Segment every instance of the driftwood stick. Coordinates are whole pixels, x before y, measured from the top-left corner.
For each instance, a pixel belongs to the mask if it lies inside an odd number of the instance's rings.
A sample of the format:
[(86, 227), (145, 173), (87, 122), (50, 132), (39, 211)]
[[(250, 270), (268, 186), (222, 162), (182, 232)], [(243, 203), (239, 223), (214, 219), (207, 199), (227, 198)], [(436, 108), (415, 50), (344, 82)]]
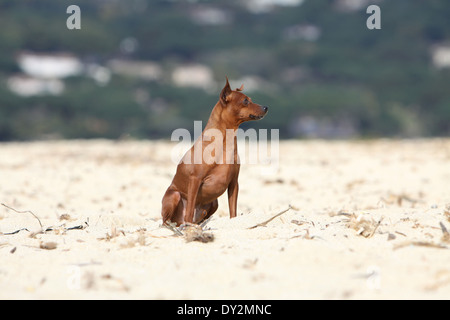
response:
[(29, 210), (23, 211), (19, 211), (2, 203), (1, 204), (1, 205), (11, 210), (12, 210), (17, 213), (29, 213), (34, 216), (33, 217), (37, 219), (40, 225), (41, 229), (43, 229), (43, 226), (40, 220), (33, 212)]
[(183, 236), (183, 233), (177, 228), (175, 223), (167, 222), (166, 222), (162, 224), (162, 227), (164, 227), (170, 230), (175, 234), (173, 235), (179, 236)]
[(289, 207), (286, 209), (278, 213), (269, 219), (261, 223), (260, 223), (248, 228), (249, 229), (253, 229), (258, 227), (265, 226), (270, 222), (276, 218), (280, 216), (285, 213), (291, 209), (292, 209), (292, 206), (290, 204)]

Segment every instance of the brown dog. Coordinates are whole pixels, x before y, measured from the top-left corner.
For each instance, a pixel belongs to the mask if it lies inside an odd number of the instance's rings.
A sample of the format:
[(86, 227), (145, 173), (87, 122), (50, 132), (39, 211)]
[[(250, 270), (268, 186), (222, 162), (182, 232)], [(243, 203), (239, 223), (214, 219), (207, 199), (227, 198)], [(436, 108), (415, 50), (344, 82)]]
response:
[[(253, 103), (249, 97), (242, 93), (243, 86), (235, 91), (231, 90), (227, 77), (225, 87), (222, 89), (219, 100), (213, 109), (205, 128), (199, 138), (185, 155), (178, 165), (176, 173), (162, 200), (162, 215), (163, 223), (170, 222), (175, 222), (178, 226), (185, 223), (199, 223), (210, 217), (218, 208), (218, 198), (228, 189), (228, 198), (230, 218), (236, 217), (238, 189), (238, 178), (240, 167), (238, 158), (236, 133), (240, 124), (247, 121), (263, 119), (269, 108)], [(211, 152), (211, 147), (216, 147), (220, 144), (220, 149), (216, 148)]]

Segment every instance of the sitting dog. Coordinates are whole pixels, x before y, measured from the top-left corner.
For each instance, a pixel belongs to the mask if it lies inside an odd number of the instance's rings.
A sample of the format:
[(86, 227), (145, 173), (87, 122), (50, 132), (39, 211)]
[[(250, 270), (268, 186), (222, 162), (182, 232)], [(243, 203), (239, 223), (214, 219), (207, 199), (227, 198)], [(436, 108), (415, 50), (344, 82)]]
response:
[[(198, 224), (210, 217), (218, 208), (218, 199), (227, 189), (230, 218), (236, 217), (238, 190), (238, 178), (240, 167), (238, 158), (236, 133), (240, 124), (247, 121), (263, 119), (269, 108), (255, 103), (249, 97), (242, 93), (243, 85), (238, 89), (232, 91), (227, 77), (226, 83), (220, 94), (219, 100), (214, 107), (204, 130), (192, 147), (184, 156), (178, 165), (176, 173), (162, 200), (162, 214), (163, 224), (174, 222), (178, 226), (187, 223), (194, 223)], [(221, 150), (214, 148), (215, 154), (208, 157), (208, 152), (212, 146), (216, 147), (217, 143), (221, 145)], [(232, 135), (230, 144), (230, 131)]]

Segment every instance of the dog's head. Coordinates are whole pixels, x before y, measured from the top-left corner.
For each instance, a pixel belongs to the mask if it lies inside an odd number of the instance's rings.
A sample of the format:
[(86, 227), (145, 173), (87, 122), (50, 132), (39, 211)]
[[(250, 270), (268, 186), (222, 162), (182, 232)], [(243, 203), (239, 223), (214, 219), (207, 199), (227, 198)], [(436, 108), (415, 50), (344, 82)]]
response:
[(243, 85), (239, 88), (235, 90), (232, 90), (229, 83), (228, 78), (226, 78), (226, 83), (220, 94), (220, 102), (229, 115), (235, 117), (237, 123), (239, 124), (243, 122), (254, 120), (259, 120), (263, 118), (268, 111), (268, 107), (257, 104), (252, 101), (250, 97), (242, 93)]

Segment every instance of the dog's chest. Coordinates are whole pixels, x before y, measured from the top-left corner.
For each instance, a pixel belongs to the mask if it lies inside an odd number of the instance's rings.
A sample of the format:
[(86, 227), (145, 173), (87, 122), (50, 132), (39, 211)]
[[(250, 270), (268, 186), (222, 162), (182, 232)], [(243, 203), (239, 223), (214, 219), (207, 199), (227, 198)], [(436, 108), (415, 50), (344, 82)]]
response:
[(199, 192), (202, 198), (217, 198), (226, 191), (231, 181), (236, 174), (234, 165), (223, 165), (215, 168), (203, 179)]

